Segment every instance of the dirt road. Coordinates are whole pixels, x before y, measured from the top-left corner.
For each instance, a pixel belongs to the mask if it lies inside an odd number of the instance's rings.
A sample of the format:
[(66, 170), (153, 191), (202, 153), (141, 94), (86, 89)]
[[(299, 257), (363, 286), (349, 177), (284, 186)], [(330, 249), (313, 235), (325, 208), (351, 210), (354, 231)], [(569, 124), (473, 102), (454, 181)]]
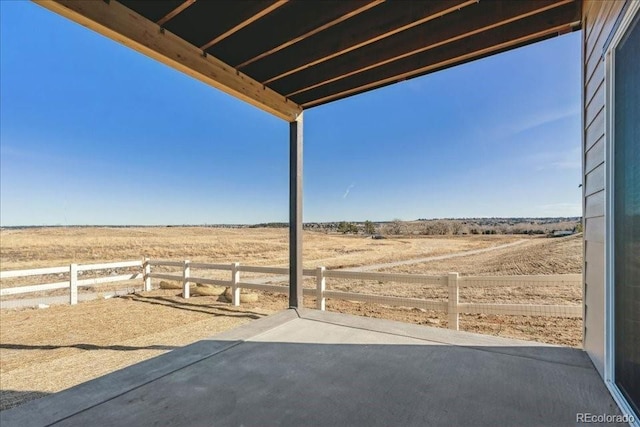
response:
[(386, 268), (423, 263), (427, 262), (444, 260), (454, 258), (480, 254), (493, 251), (511, 247), (528, 242), (528, 240), (519, 240), (519, 241), (487, 248), (464, 251), (456, 253), (408, 260), (386, 263), (363, 266), (362, 267), (348, 268), (342, 270), (349, 271), (363, 272), (366, 271), (373, 271)]
[[(427, 262), (444, 260), (458, 257), (462, 257), (480, 254), (507, 248), (529, 242), (529, 240), (519, 240), (515, 242), (494, 246), (487, 248), (464, 251), (450, 254), (440, 255), (386, 263), (375, 264), (356, 267), (349, 267), (337, 269), (343, 271), (365, 272), (406, 265), (418, 264)], [(283, 275), (281, 276), (274, 276), (263, 278), (252, 279), (243, 281), (247, 283), (257, 284), (278, 283), (289, 280), (289, 275)]]

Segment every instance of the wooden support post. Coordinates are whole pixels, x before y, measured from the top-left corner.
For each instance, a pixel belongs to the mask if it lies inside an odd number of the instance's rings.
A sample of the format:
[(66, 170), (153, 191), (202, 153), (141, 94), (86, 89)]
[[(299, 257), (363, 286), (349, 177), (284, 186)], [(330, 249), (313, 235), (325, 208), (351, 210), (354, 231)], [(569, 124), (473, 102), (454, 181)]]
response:
[(75, 305), (78, 301), (78, 264), (71, 264), (70, 267), (70, 305)]
[(324, 296), (326, 285), (326, 278), (324, 277), (325, 267), (318, 267), (316, 271), (316, 291), (317, 289), (316, 296), (317, 303), (316, 305), (318, 310), (324, 311), (326, 308), (326, 300)]
[(289, 190), (290, 198), (289, 205), (290, 209), (289, 222), (289, 274), (290, 278), (289, 299), (289, 306), (292, 308), (303, 308), (303, 269), (302, 265), (303, 223), (302, 201), (303, 193), (303, 117), (301, 113), (296, 120), (290, 123), (290, 186)]
[(457, 272), (448, 274), (448, 329), (459, 330), (459, 316), (458, 311), (459, 295), (458, 278), (459, 276)]
[(241, 290), (238, 286), (240, 279), (239, 263), (235, 262), (237, 263), (232, 263), (231, 277), (231, 281), (232, 287), (231, 285), (232, 295), (232, 302), (233, 306), (240, 306), (240, 296)]
[(143, 265), (144, 271), (143, 270), (144, 286), (144, 291), (150, 291), (151, 289), (151, 276), (150, 278), (151, 270), (150, 259), (145, 257)]
[(189, 259), (184, 261), (183, 274), (183, 298), (187, 299), (190, 298), (190, 284), (189, 280), (190, 274), (190, 263)]

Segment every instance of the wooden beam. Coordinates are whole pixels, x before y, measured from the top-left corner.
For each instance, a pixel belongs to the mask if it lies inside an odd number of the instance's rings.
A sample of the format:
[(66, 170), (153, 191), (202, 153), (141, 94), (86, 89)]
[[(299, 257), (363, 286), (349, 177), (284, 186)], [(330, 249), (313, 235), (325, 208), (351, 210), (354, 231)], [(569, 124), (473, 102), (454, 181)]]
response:
[(498, 43), (487, 43), (490, 45), (483, 48), (475, 49), (465, 54), (458, 55), (404, 72), (347, 89), (322, 97), (301, 103), (303, 108), (310, 108), (358, 93), (366, 91), (374, 88), (401, 81), (433, 71), (445, 68), (515, 47), (566, 31), (571, 30), (580, 25), (581, 21), (577, 21), (567, 24), (565, 23), (523, 36)]
[(374, 0), (367, 4), (326, 23), (317, 27), (312, 30), (285, 42), (254, 57), (245, 61), (236, 67), (240, 69), (256, 61), (266, 57), (272, 54), (288, 47), (316, 34), (362, 13), (380, 4), (384, 3), (385, 0)]
[(38, 4), (69, 19), (178, 70), (205, 83), (288, 121), (294, 120), (302, 111), (300, 106), (244, 74), (239, 72), (216, 58), (205, 54), (198, 48), (166, 30), (162, 30), (159, 26), (114, 0), (107, 3), (101, 0), (86, 1), (64, 0), (33, 0)]
[(195, 3), (196, 0), (185, 0), (182, 4), (174, 9), (168, 13), (162, 18), (156, 22), (159, 26), (162, 26), (167, 22), (176, 16), (194, 3)]
[[(314, 73), (308, 73), (310, 78), (317, 76), (328, 76), (331, 71), (334, 76), (305, 86), (294, 91), (287, 91), (286, 97), (290, 97), (369, 70), (469, 37), (546, 11), (566, 4), (573, 3), (574, 0), (564, 0), (558, 1), (540, 0), (536, 2), (515, 2), (502, 5), (497, 3), (489, 4), (487, 9), (481, 13), (471, 9), (465, 9), (460, 14), (452, 15), (437, 21), (431, 26), (414, 29), (417, 31), (404, 33), (402, 38), (390, 40), (383, 46), (375, 46), (378, 52), (391, 52), (389, 56), (384, 59), (373, 57), (373, 52), (357, 51), (359, 58), (342, 57), (339, 64), (332, 62), (324, 64), (322, 70), (313, 69)], [(353, 69), (354, 65), (364, 62), (369, 64)], [(301, 75), (301, 81), (308, 80)]]
[(201, 47), (202, 50), (206, 50), (215, 44), (221, 41), (245, 27), (265, 16), (282, 6), (288, 2), (288, 0), (279, 0), (264, 9), (256, 14), (236, 25), (222, 34), (218, 36)]
[(384, 27), (381, 32), (376, 28), (371, 29), (365, 33), (375, 32), (375, 35), (368, 36), (365, 40), (336, 49), (331, 45), (323, 48), (319, 48), (319, 51), (324, 52), (320, 57), (272, 77), (264, 81), (263, 84), (268, 84), (282, 78), (336, 57), (391, 36), (434, 19), (439, 18), (449, 13), (457, 11), (464, 7), (478, 3), (478, 0), (455, 1), (447, 1), (440, 3), (431, 3), (437, 5), (442, 4), (450, 6), (442, 8), (435, 8), (433, 13), (431, 13), (418, 19), (412, 20), (404, 25)]

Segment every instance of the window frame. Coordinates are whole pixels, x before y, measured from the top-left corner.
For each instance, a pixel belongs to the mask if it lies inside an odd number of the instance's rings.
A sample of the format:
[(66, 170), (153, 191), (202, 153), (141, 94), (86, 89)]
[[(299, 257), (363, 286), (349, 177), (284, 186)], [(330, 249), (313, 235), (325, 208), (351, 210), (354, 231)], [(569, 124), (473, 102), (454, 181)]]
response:
[(615, 30), (609, 44), (605, 48), (604, 56), (605, 78), (605, 156), (605, 270), (605, 328), (604, 377), (605, 383), (613, 397), (623, 413), (635, 417), (632, 426), (640, 427), (640, 421), (616, 384), (615, 377), (615, 261), (614, 246), (615, 242), (614, 223), (614, 197), (615, 193), (614, 182), (614, 155), (615, 143), (614, 139), (615, 131), (614, 126), (615, 102), (615, 50), (630, 26), (640, 9), (640, 1), (631, 1), (629, 7), (624, 12), (624, 16)]

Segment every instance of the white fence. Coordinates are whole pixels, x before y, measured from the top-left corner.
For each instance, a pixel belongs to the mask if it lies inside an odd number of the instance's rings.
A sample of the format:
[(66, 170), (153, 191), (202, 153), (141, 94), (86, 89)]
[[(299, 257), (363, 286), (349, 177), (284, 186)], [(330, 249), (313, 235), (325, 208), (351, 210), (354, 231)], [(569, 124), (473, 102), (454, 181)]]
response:
[[(351, 301), (372, 302), (393, 306), (413, 307), (422, 309), (448, 312), (448, 328), (459, 330), (459, 313), (474, 314), (529, 315), (560, 317), (582, 317), (582, 305), (511, 304), (459, 303), (459, 292), (461, 288), (529, 285), (538, 286), (581, 285), (583, 276), (579, 274), (524, 276), (461, 276), (457, 273), (440, 276), (328, 270), (324, 266), (313, 269), (304, 269), (302, 275), (315, 278), (316, 288), (303, 288), (303, 295), (316, 296), (316, 309), (325, 310), (327, 298)], [(236, 306), (240, 304), (240, 289), (249, 289), (288, 294), (289, 286), (246, 282), (240, 280), (240, 272), (260, 273), (287, 276), (289, 272), (288, 268), (249, 266), (243, 266), (238, 263), (222, 264), (192, 263), (188, 261), (166, 261), (154, 260), (145, 262), (146, 274), (145, 289), (150, 289), (150, 278), (182, 281), (184, 298), (188, 298), (190, 283), (195, 282), (230, 287), (232, 291), (232, 303)], [(435, 301), (417, 298), (396, 297), (331, 290), (326, 289), (326, 278), (361, 280), (388, 281), (402, 283), (431, 285), (448, 289), (448, 301)], [(197, 277), (191, 273), (191, 269), (225, 270), (230, 272), (230, 280), (216, 280)], [(150, 272), (151, 266), (159, 266), (182, 267), (182, 275)]]
[(0, 296), (5, 296), (69, 288), (69, 303), (73, 305), (77, 304), (78, 300), (78, 287), (91, 287), (108, 283), (120, 282), (144, 278), (142, 273), (115, 275), (78, 280), (79, 272), (106, 270), (111, 270), (119, 268), (143, 267), (143, 261), (125, 261), (120, 262), (93, 264), (72, 264), (68, 266), (21, 270), (4, 271), (0, 272), (0, 279), (4, 279), (33, 276), (43, 276), (57, 274), (69, 274), (69, 279), (65, 281), (0, 289)]
[[(442, 311), (448, 313), (448, 326), (452, 329), (459, 330), (459, 313), (476, 314), (527, 315), (562, 317), (582, 317), (582, 305), (559, 305), (464, 303), (459, 302), (460, 288), (533, 285), (537, 286), (580, 285), (583, 277), (579, 274), (527, 276), (461, 276), (457, 273), (438, 276), (333, 270), (327, 270), (324, 266), (313, 269), (303, 269), (303, 276), (315, 278), (316, 288), (303, 288), (303, 295), (315, 296), (317, 309), (325, 310), (327, 298), (350, 301), (373, 302), (392, 306), (413, 307), (428, 310)], [(241, 281), (241, 272), (278, 275), (284, 280), (288, 280), (289, 268), (254, 266), (245, 266), (238, 263), (218, 264), (184, 261), (148, 260), (143, 261), (131, 261), (115, 263), (80, 265), (73, 264), (68, 267), (62, 267), (0, 272), (0, 279), (24, 276), (69, 273), (69, 281), (30, 286), (15, 287), (0, 290), (0, 296), (65, 288), (69, 288), (70, 304), (77, 303), (77, 286), (90, 286), (105, 283), (144, 278), (144, 291), (152, 290), (151, 278), (182, 282), (183, 298), (190, 298), (190, 283), (218, 285), (231, 288), (233, 305), (239, 306), (241, 288), (288, 294), (289, 286)], [(340, 279), (384, 281), (412, 284), (430, 285), (448, 290), (448, 301), (437, 301), (424, 299), (357, 293), (326, 289), (326, 279)], [(144, 273), (113, 276), (82, 280), (78, 280), (77, 271), (113, 269), (124, 267), (141, 267)], [(222, 280), (200, 277), (192, 274), (192, 270), (216, 270), (229, 272), (229, 280)], [(182, 273), (152, 272), (152, 267), (179, 267)]]

